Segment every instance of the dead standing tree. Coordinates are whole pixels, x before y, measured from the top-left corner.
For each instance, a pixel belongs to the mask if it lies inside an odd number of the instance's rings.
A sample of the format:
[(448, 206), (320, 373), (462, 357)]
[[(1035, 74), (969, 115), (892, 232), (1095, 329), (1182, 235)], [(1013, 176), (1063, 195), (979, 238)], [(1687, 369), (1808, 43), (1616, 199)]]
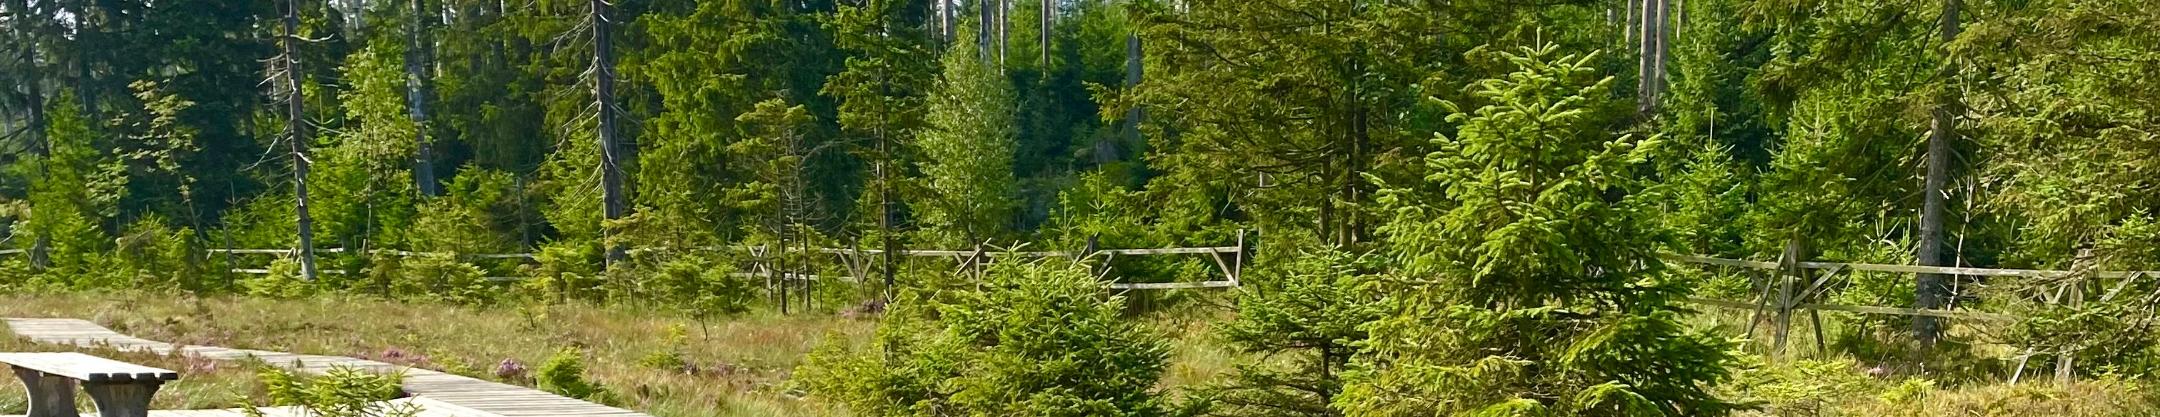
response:
[[(1948, 266), (1945, 246), (1946, 234), (1944, 230), (1948, 189), (1953, 161), (1954, 142), (1958, 140), (1956, 130), (1956, 115), (1959, 98), (1955, 94), (1955, 89), (1947, 87), (1936, 93), (1926, 145), (1926, 165), (1923, 183), (1923, 207), (1918, 227), (1920, 234), (1915, 258), (1924, 266)], [(1921, 274), (1916, 277), (1915, 303), (1918, 308), (1935, 309), (1947, 305), (1949, 276), (1942, 274)], [(1946, 0), (1939, 25), (1941, 45), (1947, 51), (1948, 45), (1960, 32), (1959, 15), (1962, 4), (1960, 0)], [(1913, 324), (1916, 337), (1923, 345), (1932, 345), (1941, 334), (1941, 324), (1933, 317), (1916, 317)], [(1955, 66), (1942, 64), (1937, 80), (1947, 85), (1955, 75)]]
[(595, 105), (597, 109), (597, 136), (602, 178), (603, 218), (602, 239), (606, 247), (606, 262), (611, 265), (627, 260), (627, 247), (612, 239), (614, 226), (610, 224), (628, 215), (628, 197), (625, 193), (625, 176), (623, 162), (632, 158), (632, 150), (621, 146), (616, 127), (620, 111), (613, 103), (615, 76), (613, 62), (610, 23), (607, 13), (609, 6), (605, 0), (590, 0), (590, 21), (594, 44), (593, 67)]
[(306, 156), (308, 133), (300, 78), (301, 64), (297, 55), (299, 39), (299, 0), (285, 0), (280, 3), (283, 9), (280, 55), (273, 58), (273, 83), (277, 89), (272, 94), (287, 105), (287, 121), (283, 137), (288, 143), (293, 168), (297, 235), (298, 240), (296, 250), (303, 278), (312, 282), (317, 275), (313, 242), (313, 220), (310, 214), (308, 179), (311, 160)]

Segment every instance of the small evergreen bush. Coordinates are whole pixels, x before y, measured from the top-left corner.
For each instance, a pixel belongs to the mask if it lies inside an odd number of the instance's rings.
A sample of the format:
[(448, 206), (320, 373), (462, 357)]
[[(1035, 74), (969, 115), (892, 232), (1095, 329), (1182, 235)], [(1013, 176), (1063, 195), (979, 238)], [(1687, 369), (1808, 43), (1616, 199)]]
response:
[(566, 348), (551, 356), (537, 371), (537, 382), (541, 390), (569, 397), (601, 402), (605, 402), (606, 392), (601, 386), (586, 379), (583, 353), (580, 349)]
[[(379, 374), (348, 367), (334, 367), (318, 377), (303, 377), (281, 369), (265, 367), (260, 373), (260, 379), (264, 385), (269, 404), (280, 406), (295, 406), (316, 417), (415, 417), (422, 410), (416, 405), (385, 402), (402, 396), (401, 383), (403, 374)], [(242, 411), (250, 417), (264, 417), (270, 414), (264, 410), (256, 407), (243, 406)]]
[(878, 329), (876, 340), (863, 350), (835, 343), (821, 348), (798, 370), (797, 383), (812, 395), (830, 398), (863, 415), (906, 416), (921, 415), (1150, 416), (1167, 414), (1167, 407), (1154, 388), (1166, 365), (1168, 348), (1162, 339), (1121, 316), (1122, 298), (1104, 295), (1103, 288), (1085, 269), (1057, 260), (1034, 263), (997, 263), (979, 288), (954, 290), (936, 298), (912, 291), (895, 305)]

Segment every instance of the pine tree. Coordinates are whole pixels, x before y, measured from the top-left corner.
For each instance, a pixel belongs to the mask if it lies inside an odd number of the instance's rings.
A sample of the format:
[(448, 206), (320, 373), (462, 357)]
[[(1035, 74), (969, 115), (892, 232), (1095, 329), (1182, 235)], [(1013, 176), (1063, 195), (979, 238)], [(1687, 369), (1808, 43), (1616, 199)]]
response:
[(1722, 415), (1734, 407), (1709, 393), (1706, 386), (1724, 379), (1731, 357), (1725, 341), (1683, 326), (1676, 298), (1688, 292), (1655, 257), (1659, 238), (1652, 215), (1659, 193), (1635, 179), (1637, 169), (1658, 153), (1659, 140), (1609, 134), (1612, 78), (1595, 76), (1594, 55), (1562, 55), (1551, 45), (1503, 55), (1516, 72), (1469, 86), (1475, 101), (1463, 104), (1447, 103), (1457, 134), (1437, 136), (1425, 163), (1431, 188), (1385, 186), (1381, 201), (1397, 217), (1381, 229), (1399, 266), (1383, 280), (1387, 316), (1365, 327), (1372, 337), (1336, 403), (1354, 416), (1473, 415), (1691, 416)]
[(1239, 365), (1233, 376), (1204, 392), (1203, 397), (1217, 415), (1244, 416), (1343, 416), (1333, 402), (1342, 392), (1342, 377), (1351, 359), (1367, 336), (1362, 325), (1379, 319), (1382, 313), (1377, 296), (1360, 284), (1379, 266), (1379, 258), (1330, 250), (1271, 251), (1272, 258), (1258, 259), (1240, 288), (1237, 318), (1218, 327), (1219, 334), (1233, 347), (1245, 353), (1270, 359)]
[(875, 233), (864, 233), (879, 239), (883, 278), (888, 299), (894, 295), (900, 234), (898, 229), (901, 206), (897, 194), (900, 178), (910, 169), (907, 145), (922, 128), (928, 91), (936, 78), (935, 62), (929, 48), (930, 38), (913, 23), (927, 17), (921, 3), (892, 0), (872, 0), (859, 5), (842, 6), (827, 24), (840, 50), (848, 54), (843, 69), (826, 80), (820, 92), (839, 101), (837, 118), (843, 134), (865, 139), (855, 153), (870, 163), (872, 172), (865, 197), (873, 198), (858, 205), (872, 212), (862, 217), (875, 219)]

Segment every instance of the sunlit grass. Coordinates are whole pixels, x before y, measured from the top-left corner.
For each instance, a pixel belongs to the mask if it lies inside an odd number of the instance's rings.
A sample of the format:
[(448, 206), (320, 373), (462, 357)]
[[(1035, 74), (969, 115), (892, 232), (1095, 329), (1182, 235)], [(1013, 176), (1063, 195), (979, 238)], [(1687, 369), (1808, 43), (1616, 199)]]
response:
[[(0, 351), (17, 352), (80, 352), (127, 362), (177, 371), (183, 375), (182, 379), (164, 384), (153, 400), (154, 409), (211, 409), (232, 408), (259, 396), (251, 395), (259, 391), (256, 373), (258, 363), (244, 363), (176, 355), (161, 355), (144, 352), (124, 352), (107, 348), (81, 348), (63, 345), (32, 343), (0, 328)], [(10, 374), (4, 377), (6, 387), (0, 387), (0, 414), (22, 414), (27, 412), (27, 396), (18, 379)], [(78, 410), (92, 410), (93, 406), (88, 395), (77, 393)]]
[[(616, 393), (625, 407), (665, 417), (732, 415), (836, 415), (830, 407), (804, 403), (785, 392), (783, 382), (802, 355), (831, 335), (859, 338), (868, 334), (875, 322), (845, 319), (825, 314), (783, 316), (764, 312), (704, 323), (660, 309), (573, 304), (552, 306), (469, 308), (336, 297), (292, 300), (223, 297), (195, 300), (139, 294), (0, 295), (0, 316), (85, 318), (137, 337), (177, 343), (359, 357), (529, 385), (529, 375), (496, 375), (497, 366), (509, 360), (533, 370), (551, 354), (566, 347), (587, 351), (588, 376)], [(248, 392), (252, 382), (246, 371), (228, 381), (191, 372), (183, 378), (193, 381), (225, 381), (218, 387), (188, 388), (178, 385), (159, 395), (161, 408), (196, 408), (187, 405), (231, 406), (234, 396)], [(640, 359), (661, 352), (678, 352), (689, 365), (664, 369), (640, 364)], [(678, 346), (671, 344), (668, 335), (679, 328), (688, 337)], [(204, 395), (178, 395), (190, 390), (206, 391)]]

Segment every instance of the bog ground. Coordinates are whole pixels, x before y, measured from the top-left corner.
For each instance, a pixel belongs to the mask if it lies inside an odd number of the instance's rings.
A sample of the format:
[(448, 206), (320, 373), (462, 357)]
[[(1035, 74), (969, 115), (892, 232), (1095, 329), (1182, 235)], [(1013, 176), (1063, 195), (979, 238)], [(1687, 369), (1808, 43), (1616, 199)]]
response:
[[(181, 299), (159, 294), (101, 294), (19, 295), (0, 296), (0, 317), (79, 317), (137, 337), (186, 345), (220, 346), (364, 358), (531, 386), (532, 375), (497, 375), (505, 360), (533, 368), (563, 348), (582, 348), (588, 355), (588, 376), (616, 395), (617, 406), (664, 417), (723, 416), (819, 416), (848, 414), (786, 387), (790, 371), (808, 351), (831, 338), (858, 340), (867, 336), (875, 322), (829, 315), (782, 316), (758, 313), (706, 323), (640, 308), (579, 305), (481, 309), (355, 299), (278, 300), (250, 298)], [(226, 409), (261, 396), (253, 365), (179, 356), (164, 356), (32, 343), (10, 335), (0, 342), (1, 351), (80, 351), (183, 372), (183, 378), (158, 394), (154, 409)], [(1203, 344), (1178, 350), (1182, 360), (1163, 383), (1185, 384), (1206, 379), (1229, 365), (1223, 353)], [(0, 388), (0, 415), (23, 412), (25, 402), (19, 387)], [(1163, 327), (1196, 325), (1161, 319)]]

